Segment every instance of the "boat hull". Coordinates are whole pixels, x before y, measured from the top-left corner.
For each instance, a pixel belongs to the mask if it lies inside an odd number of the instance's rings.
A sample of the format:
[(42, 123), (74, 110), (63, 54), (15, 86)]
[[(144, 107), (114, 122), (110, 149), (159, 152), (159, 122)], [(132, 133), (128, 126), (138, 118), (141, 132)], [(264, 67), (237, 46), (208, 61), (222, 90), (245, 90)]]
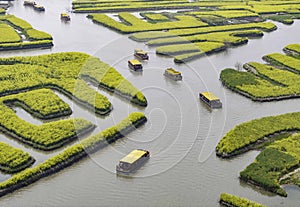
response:
[(200, 96), (200, 100), (210, 107), (211, 109), (215, 109), (222, 108), (222, 103), (219, 101), (209, 101), (209, 102), (205, 99)]

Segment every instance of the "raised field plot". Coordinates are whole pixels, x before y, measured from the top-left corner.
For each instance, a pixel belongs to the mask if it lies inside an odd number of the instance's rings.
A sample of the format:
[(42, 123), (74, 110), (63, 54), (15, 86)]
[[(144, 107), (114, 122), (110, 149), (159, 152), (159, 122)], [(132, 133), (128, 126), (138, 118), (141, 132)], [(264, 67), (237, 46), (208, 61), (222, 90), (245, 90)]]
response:
[[(286, 192), (281, 188), (280, 183), (280, 178), (291, 171), (299, 167), (300, 158), (299, 156), (300, 138), (300, 134), (294, 134), (284, 139), (277, 141), (270, 145), (259, 154), (256, 158), (256, 160), (240, 173), (241, 179), (255, 183), (255, 184), (264, 188), (269, 191), (276, 193), (282, 196), (287, 196)], [(293, 182), (293, 184), (297, 184), (297, 182)]]
[(266, 206), (255, 202), (242, 197), (240, 197), (226, 193), (222, 193), (220, 196), (220, 201), (219, 201), (222, 206), (239, 207), (266, 207)]
[(62, 93), (71, 98), (86, 108), (93, 111), (98, 114), (103, 115), (107, 114), (112, 110), (112, 106), (106, 97), (100, 94), (89, 86), (86, 81), (90, 81), (96, 84), (103, 89), (114, 92), (118, 95), (127, 99), (132, 102), (142, 106), (146, 106), (147, 102), (143, 94), (124, 78), (113, 68), (102, 62), (97, 58), (81, 53), (57, 53), (55, 54), (29, 57), (0, 58), (0, 86), (0, 106), (2, 114), (0, 121), (0, 129), (5, 133), (35, 148), (46, 150), (51, 150), (59, 147), (73, 140), (78, 136), (92, 129), (94, 125), (83, 119), (77, 118), (73, 119), (53, 121), (37, 126), (25, 121), (17, 116), (11, 106), (20, 106), (34, 116), (41, 119), (57, 118), (72, 114), (70, 107), (59, 98), (52, 90)]
[(52, 36), (42, 31), (37, 30), (33, 28), (29, 23), (23, 20), (12, 15), (0, 15), (0, 34), (1, 32), (0, 41), (0, 51), (9, 50), (23, 49), (36, 48), (48, 48), (53, 46), (52, 40)]
[[(147, 106), (147, 100), (141, 92), (112, 67), (96, 58), (83, 53), (73, 52), (67, 53), (56, 53), (47, 55), (20, 57), (0, 58), (0, 131), (9, 137), (17, 141), (18, 145), (25, 145), (25, 151), (29, 147), (34, 147), (36, 152), (50, 151), (56, 155), (45, 160), (38, 159), (37, 165), (30, 167), (36, 160), (28, 153), (4, 143), (0, 141), (0, 171), (10, 174), (16, 173), (6, 180), (0, 183), (0, 196), (4, 195), (48, 175), (52, 174), (70, 165), (91, 153), (96, 151), (121, 138), (147, 121), (143, 113), (137, 112), (131, 114), (116, 125), (75, 143), (73, 142), (87, 132), (92, 132), (96, 125), (82, 118), (70, 118), (72, 111), (69, 105), (60, 98), (61, 93), (83, 107), (99, 115), (107, 115), (112, 109), (112, 105), (106, 96), (101, 94), (89, 84), (94, 84), (103, 90), (108, 91), (139, 106)], [(19, 107), (25, 110), (35, 118), (47, 120), (38, 126), (16, 115), (15, 107)], [(58, 149), (65, 146), (61, 152), (52, 151), (56, 149)]]
[[(207, 1), (191, 2), (177, 0), (179, 1), (143, 1), (135, 0), (115, 1), (105, 2), (101, 0), (89, 1), (80, 0), (78, 1), (73, 1), (73, 8), (74, 12), (87, 13), (93, 13), (88, 15), (91, 20), (96, 23), (114, 30), (121, 33), (131, 34), (130, 38), (136, 41), (143, 42), (150, 46), (169, 46), (175, 51), (170, 53), (162, 53), (161, 48), (157, 48), (157, 54), (173, 57), (176, 63), (186, 62), (197, 58), (224, 50), (228, 47), (246, 44), (250, 38), (262, 37), (264, 32), (269, 32), (276, 30), (276, 26), (270, 22), (264, 22), (269, 19), (288, 24), (293, 24), (293, 19), (297, 19), (300, 17), (299, 2), (273, 1)], [(180, 44), (195, 44), (196, 50), (187, 50), (185, 45)], [(207, 47), (203, 50), (196, 45), (198, 42), (206, 42)], [(178, 12), (163, 12), (159, 11), (151, 12), (148, 10), (166, 10), (173, 9)], [(108, 13), (111, 12), (120, 12), (114, 17), (102, 13)], [(224, 44), (216, 48), (216, 42)], [(128, 12), (136, 12), (139, 11), (139, 14)], [(208, 44), (212, 44), (209, 50)]]
[[(255, 101), (268, 101), (299, 97), (300, 93), (300, 89), (299, 85), (300, 81), (300, 60), (297, 55), (293, 56), (277, 53), (273, 53), (275, 54), (270, 54), (263, 57), (264, 60), (270, 64), (264, 64), (253, 62), (248, 63), (243, 66), (248, 72), (239, 71), (232, 69), (226, 69), (221, 72), (221, 80), (225, 86), (232, 90), (245, 96), (250, 98)], [(297, 54), (297, 48), (299, 48), (299, 45), (296, 44), (285, 47), (288, 48), (293, 48), (288, 51), (295, 51), (292, 53)]]
[(5, 143), (1, 142), (0, 143), (0, 170), (6, 173), (15, 173), (24, 169), (30, 166), (35, 161), (33, 157), (31, 157), (28, 152), (27, 154), (20, 149), (15, 148)]
[[(256, 157), (256, 160), (240, 173), (240, 178), (245, 181), (265, 189), (283, 196), (287, 196), (286, 192), (281, 188), (280, 184), (283, 183), (299, 184), (299, 170), (291, 174), (287, 174), (300, 167), (299, 145), (300, 133), (300, 112), (295, 113), (285, 114), (276, 116), (266, 117), (254, 120), (237, 125), (224, 136), (218, 144), (216, 148), (217, 155), (224, 158), (229, 158), (240, 154), (252, 149), (263, 148), (262, 152)], [(300, 91), (299, 85), (300, 83), (300, 60), (299, 58), (300, 44), (290, 44), (283, 49), (287, 54), (275, 53), (263, 56), (263, 58), (268, 64), (263, 64), (255, 62), (250, 62), (244, 65), (245, 71), (238, 71), (234, 69), (226, 69), (221, 72), (221, 80), (226, 86), (232, 90), (256, 101), (268, 101), (299, 97)]]
[(144, 114), (140, 112), (134, 112), (115, 125), (97, 134), (84, 139), (78, 143), (68, 147), (58, 154), (33, 167), (24, 170), (20, 172), (15, 174), (8, 179), (0, 183), (0, 196), (2, 196), (12, 192), (20, 188), (28, 185), (44, 177), (48, 176), (61, 170), (82, 159), (92, 153), (108, 145), (125, 136), (129, 133), (137, 128), (146, 122), (147, 120)]
[[(286, 12), (287, 13), (295, 14), (299, 13), (299, 7), (300, 3), (297, 1), (282, 1), (278, 0), (270, 1), (266, 0), (256, 1), (239, 1), (241, 0), (223, 1), (216, 0), (208, 1), (199, 1), (177, 0), (169, 1), (171, 0), (162, 0), (154, 1), (148, 0), (144, 1), (138, 0), (112, 0), (108, 1), (102, 0), (75, 0), (72, 4), (75, 12), (82, 13), (91, 13), (100, 12), (104, 13), (111, 12), (134, 11), (149, 10), (181, 9), (192, 9), (199, 10), (199, 6), (201, 10), (209, 11), (215, 8), (219, 8), (223, 10), (234, 9), (243, 11), (247, 12), (246, 16), (254, 16), (250, 13), (265, 14), (273, 14)], [(220, 13), (227, 17), (245, 16), (245, 14), (236, 15), (237, 12), (222, 12)]]
[[(279, 180), (282, 176), (299, 167), (300, 155), (299, 157), (300, 123), (300, 112), (295, 113), (285, 114), (282, 115), (267, 117), (246, 122), (236, 126), (225, 135), (218, 144), (216, 148), (217, 155), (225, 158), (229, 158), (243, 153), (249, 150), (258, 148), (267, 147), (257, 156), (256, 160), (240, 173), (241, 179), (261, 187), (267, 190), (278, 194), (282, 196), (286, 196), (286, 192), (281, 188)], [(294, 179), (293, 183), (299, 183), (299, 179)]]
[[(54, 121), (37, 126), (26, 121), (18, 117), (12, 109), (7, 106), (8, 103), (16, 105), (19, 105), (35, 116), (44, 118), (51, 117), (59, 117), (71, 113), (70, 107), (63, 102), (49, 89), (41, 89), (39, 90), (31, 91), (14, 95), (3, 96), (0, 100), (0, 108), (2, 115), (0, 119), (1, 131), (35, 148), (46, 150), (51, 150), (59, 147), (75, 138), (81, 134), (95, 127), (87, 121), (79, 118), (66, 120)], [(67, 109), (67, 114), (64, 113)]]
[(282, 50), (286, 51), (284, 52), (293, 56), (295, 56), (299, 58), (300, 56), (300, 44), (289, 44), (291, 45), (288, 45)]

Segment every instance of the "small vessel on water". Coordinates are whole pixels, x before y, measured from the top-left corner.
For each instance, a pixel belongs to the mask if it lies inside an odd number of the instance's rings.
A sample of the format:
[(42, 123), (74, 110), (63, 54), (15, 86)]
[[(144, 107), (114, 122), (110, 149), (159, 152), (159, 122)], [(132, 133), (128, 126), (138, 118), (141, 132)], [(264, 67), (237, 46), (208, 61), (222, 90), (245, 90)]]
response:
[(134, 71), (142, 71), (143, 70), (143, 66), (142, 66), (141, 62), (140, 62), (137, 60), (129, 60), (128, 63), (129, 68), (133, 70)]
[(141, 167), (150, 157), (150, 152), (146, 150), (142, 149), (137, 149), (135, 150), (134, 150), (120, 160), (118, 165), (116, 166), (116, 170), (117, 174), (121, 174), (126, 175), (133, 173)]
[(169, 68), (165, 70), (164, 75), (165, 76), (172, 79), (176, 81), (182, 80), (182, 76), (180, 72), (173, 69), (173, 68)]
[(71, 19), (69, 14), (65, 13), (61, 13), (60, 18), (62, 19), (60, 20), (66, 21), (70, 21)]
[(143, 60), (149, 60), (149, 58), (148, 53), (140, 49), (135, 49), (134, 54), (134, 56)]
[(33, 1), (25, 0), (23, 4), (25, 6), (32, 6), (32, 7), (37, 4)]
[(28, 6), (33, 7), (34, 10), (41, 11), (45, 11), (45, 10), (44, 6), (42, 6), (38, 4), (35, 3), (37, 2), (26, 0), (25, 0), (23, 4), (24, 6)]
[(211, 108), (213, 109), (214, 108), (222, 108), (222, 104), (220, 100), (220, 99), (210, 92), (201, 92), (203, 93), (199, 93), (199, 98)]
[(33, 6), (34, 10), (39, 11), (45, 11), (45, 7), (41, 5), (35, 4)]

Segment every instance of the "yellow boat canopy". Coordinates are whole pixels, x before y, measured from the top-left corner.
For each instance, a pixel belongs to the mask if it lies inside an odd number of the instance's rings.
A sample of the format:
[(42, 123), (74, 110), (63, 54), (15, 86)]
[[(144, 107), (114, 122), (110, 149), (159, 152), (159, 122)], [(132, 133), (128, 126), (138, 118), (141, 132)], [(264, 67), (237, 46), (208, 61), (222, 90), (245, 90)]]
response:
[(214, 100), (219, 100), (219, 98), (215, 96), (215, 95), (210, 92), (202, 92), (204, 93), (200, 93), (209, 100), (211, 101)]
[(119, 161), (122, 162), (129, 163), (131, 164), (138, 160), (139, 159), (148, 152), (144, 151), (145, 150), (134, 150), (131, 152), (126, 156)]
[(167, 70), (166, 68), (166, 71), (175, 75), (181, 74), (181, 73), (177, 71), (172, 68), (168, 68)]
[(133, 65), (141, 65), (141, 63), (137, 60), (133, 59), (135, 60), (129, 60), (129, 62)]

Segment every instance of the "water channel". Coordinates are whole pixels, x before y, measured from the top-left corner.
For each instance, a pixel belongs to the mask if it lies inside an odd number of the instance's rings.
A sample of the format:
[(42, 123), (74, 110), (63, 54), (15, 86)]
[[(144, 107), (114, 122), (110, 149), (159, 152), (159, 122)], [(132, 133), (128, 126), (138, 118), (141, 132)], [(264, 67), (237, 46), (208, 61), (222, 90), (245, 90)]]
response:
[[(300, 42), (300, 21), (296, 21), (291, 27), (277, 23), (278, 30), (264, 35), (261, 39), (250, 40), (248, 44), (237, 48), (231, 48), (224, 52), (181, 65), (174, 64), (173, 59), (155, 55), (155, 48), (150, 48), (143, 44), (132, 41), (126, 36), (94, 24), (82, 14), (71, 14), (71, 23), (60, 22), (59, 13), (70, 10), (70, 0), (36, 1), (46, 7), (45, 13), (39, 13), (29, 8), (24, 8), (21, 0), (15, 0), (7, 12), (28, 21), (35, 28), (49, 33), (53, 36), (55, 45), (52, 49), (23, 51), (1, 52), (0, 57), (16, 55), (34, 55), (70, 51), (84, 52), (96, 56), (113, 66), (146, 95), (149, 105), (145, 108), (137, 107), (117, 97), (99, 90), (109, 98), (115, 108), (108, 117), (100, 117), (82, 108), (61, 94), (57, 94), (72, 107), (73, 113), (70, 117), (82, 117), (94, 123), (98, 127), (91, 133), (94, 134), (114, 124), (134, 111), (143, 111), (148, 118), (147, 124), (120, 141), (92, 155), (88, 158), (52, 176), (46, 178), (0, 199), (0, 206), (219, 206), (218, 201), (220, 193), (227, 192), (251, 199), (270, 206), (282, 206), (289, 207), (298, 206), (300, 189), (293, 186), (284, 186), (289, 196), (284, 198), (254, 188), (238, 180), (239, 172), (252, 162), (259, 152), (252, 151), (230, 160), (223, 160), (216, 157), (214, 150), (217, 143), (225, 133), (239, 123), (261, 117), (299, 111), (299, 100), (288, 100), (266, 103), (256, 103), (224, 88), (219, 80), (220, 71), (227, 67), (233, 67), (238, 62), (243, 63), (251, 61), (262, 62), (261, 57), (267, 53), (280, 52), (285, 45)], [(115, 173), (115, 166), (119, 159), (135, 148), (145, 148), (151, 151), (151, 159), (131, 178), (118, 177)], [(150, 61), (144, 64), (143, 74), (132, 73), (127, 67), (127, 60), (131, 58), (134, 48), (141, 48), (150, 52)], [(209, 90), (222, 99), (223, 109), (211, 111), (199, 101), (197, 93)], [(31, 149), (1, 134), (0, 139), (31, 153), (39, 162), (58, 152), (63, 149), (50, 153), (45, 153)], [(162, 75), (166, 67), (173, 67), (183, 73), (183, 82), (174, 82), (167, 79)], [(16, 108), (18, 115), (24, 119), (37, 124), (43, 123), (33, 118), (22, 109)], [(2, 174), (1, 180), (8, 178)]]

